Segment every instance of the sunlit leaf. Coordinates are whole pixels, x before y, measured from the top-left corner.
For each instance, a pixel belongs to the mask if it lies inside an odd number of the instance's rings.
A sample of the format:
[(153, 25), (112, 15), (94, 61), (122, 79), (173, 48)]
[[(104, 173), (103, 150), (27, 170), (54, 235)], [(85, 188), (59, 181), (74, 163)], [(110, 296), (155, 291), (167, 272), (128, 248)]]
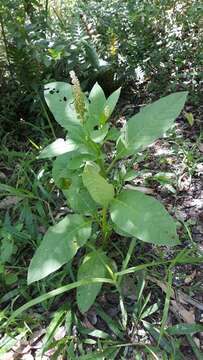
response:
[(58, 269), (64, 264), (71, 260), (76, 253), (79, 248), (85, 244), (91, 233), (91, 222), (80, 215), (69, 215), (55, 225), (50, 227), (46, 233), (39, 247), (36, 251), (31, 261), (28, 271), (28, 285), (34, 282), (42, 279), (52, 273)]
[(99, 118), (104, 109), (104, 107), (106, 102), (106, 98), (104, 93), (103, 90), (98, 83), (95, 83), (89, 95), (90, 104), (89, 105), (89, 120), (88, 120), (90, 128), (93, 130), (94, 128), (94, 126), (99, 126)]
[(50, 110), (53, 114), (56, 121), (63, 127), (68, 130), (70, 125), (80, 125), (80, 121), (75, 110), (74, 101), (74, 96), (72, 90), (72, 85), (64, 82), (53, 82), (45, 85), (44, 90), (44, 96), (47, 104)]
[(114, 190), (113, 185), (108, 183), (106, 179), (100, 175), (97, 168), (96, 168), (94, 163), (92, 163), (88, 162), (85, 166), (84, 171), (82, 177), (84, 185), (88, 190), (90, 194), (94, 201), (103, 207), (107, 207), (111, 200), (113, 199), (114, 195)]
[(40, 153), (39, 157), (40, 159), (45, 158), (50, 158), (61, 155), (65, 153), (71, 152), (77, 149), (78, 147), (78, 145), (73, 141), (69, 139), (67, 140), (65, 140), (61, 138), (59, 138), (49, 145), (43, 149)]
[(158, 245), (168, 245), (170, 246), (177, 245), (179, 242), (176, 231), (176, 226), (175, 222), (162, 205), (157, 200), (138, 191), (134, 190), (125, 190), (118, 195), (118, 197), (114, 198), (110, 207), (110, 213), (112, 221), (124, 232), (129, 234), (129, 236), (136, 237), (141, 240)]
[(188, 92), (178, 92), (162, 98), (149, 105), (145, 107), (137, 114), (128, 120), (128, 121), (124, 126), (122, 130), (121, 136), (118, 142), (117, 147), (117, 157), (120, 158), (131, 155), (138, 151), (143, 150), (147, 146), (151, 144), (165, 133), (171, 126), (180, 113), (184, 105)]

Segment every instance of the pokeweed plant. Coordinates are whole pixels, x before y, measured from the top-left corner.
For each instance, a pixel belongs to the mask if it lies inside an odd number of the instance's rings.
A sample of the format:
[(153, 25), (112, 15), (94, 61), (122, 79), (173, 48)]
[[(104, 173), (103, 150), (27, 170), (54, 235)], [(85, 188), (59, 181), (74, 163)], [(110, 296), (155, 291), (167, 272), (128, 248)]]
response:
[[(165, 133), (171, 126), (183, 107), (187, 96), (187, 92), (174, 93), (144, 107), (140, 112), (129, 119), (119, 131), (108, 121), (117, 103), (120, 93), (120, 88), (111, 94), (107, 99), (101, 87), (96, 82), (87, 98), (81, 90), (80, 84), (75, 74), (71, 72), (72, 84), (57, 82), (47, 84), (44, 91), (45, 100), (56, 121), (68, 132), (65, 139), (58, 139), (41, 151), (39, 158), (54, 158), (52, 174), (55, 183), (62, 191), (67, 200), (69, 209), (68, 214), (56, 224), (49, 228), (31, 261), (28, 271), (28, 284), (41, 280), (58, 269), (63, 265), (71, 261), (81, 247), (85, 247), (86, 251), (77, 273), (78, 280), (96, 278), (103, 278), (111, 275), (117, 281), (112, 268), (112, 263), (106, 253), (113, 232), (128, 238), (137, 239), (157, 245), (175, 246), (179, 241), (176, 231), (176, 223), (161, 204), (155, 199), (135, 189), (125, 189), (125, 181), (129, 172), (121, 170), (118, 165), (124, 159), (133, 156), (144, 149)], [(79, 287), (77, 291), (77, 303), (81, 312), (87, 311), (94, 302), (103, 284), (99, 282)], [(109, 155), (107, 145), (110, 141), (114, 148)]]

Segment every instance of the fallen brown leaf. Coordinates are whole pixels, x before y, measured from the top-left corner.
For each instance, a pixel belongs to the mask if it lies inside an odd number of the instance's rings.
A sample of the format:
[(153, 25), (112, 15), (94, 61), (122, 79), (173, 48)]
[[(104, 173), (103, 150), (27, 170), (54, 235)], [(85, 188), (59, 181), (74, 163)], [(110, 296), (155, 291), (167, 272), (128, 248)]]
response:
[(191, 283), (195, 277), (196, 275), (196, 270), (194, 270), (190, 275), (186, 276), (185, 280), (184, 281), (186, 285)]
[(198, 146), (199, 149), (202, 153), (203, 151), (203, 143), (200, 143)]
[(191, 324), (195, 323), (195, 318), (194, 313), (191, 309), (191, 311), (186, 310), (183, 306), (183, 305), (174, 300), (171, 300), (171, 304), (170, 308), (172, 312), (174, 312), (175, 315), (177, 315), (177, 317), (181, 317), (185, 323)]
[(1, 201), (0, 202), (0, 210), (7, 209), (8, 207), (15, 206), (21, 199), (18, 197), (12, 196), (8, 196), (6, 197)]
[[(159, 280), (151, 276), (147, 276), (147, 280), (148, 279), (153, 282), (157, 284), (162, 290), (162, 291), (166, 293), (167, 289), (167, 285)], [(171, 297), (174, 298), (175, 298), (175, 293), (173, 289), (171, 289)]]

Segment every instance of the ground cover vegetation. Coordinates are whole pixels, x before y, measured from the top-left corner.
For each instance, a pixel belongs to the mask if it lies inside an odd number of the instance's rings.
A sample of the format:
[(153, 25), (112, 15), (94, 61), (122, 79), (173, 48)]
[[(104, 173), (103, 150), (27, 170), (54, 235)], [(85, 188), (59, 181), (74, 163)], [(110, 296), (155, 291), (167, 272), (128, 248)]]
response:
[(136, 359), (202, 359), (203, 325), (202, 310), (203, 289), (202, 280), (203, 241), (202, 134), (202, 47), (203, 39), (202, 22), (203, 6), (200, 0), (106, 1), (2, 0), (0, 6), (0, 134), (1, 138), (0, 167), (0, 359)]

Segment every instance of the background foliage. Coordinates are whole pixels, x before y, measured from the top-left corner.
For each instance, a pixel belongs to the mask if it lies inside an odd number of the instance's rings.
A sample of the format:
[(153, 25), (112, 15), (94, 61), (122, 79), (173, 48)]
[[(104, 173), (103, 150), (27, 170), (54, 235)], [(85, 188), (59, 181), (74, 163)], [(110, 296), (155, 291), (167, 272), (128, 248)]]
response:
[(192, 89), (192, 101), (197, 101), (197, 92), (202, 76), (202, 2), (198, 0), (186, 1), (160, 0), (146, 1), (134, 0), (122, 1), (114, 0), (110, 2), (106, 0), (102, 1), (102, 7), (100, 1), (42, 1), (2, 0), (0, 7), (0, 24), (1, 32), (0, 55), (0, 75), (1, 81), (0, 92), (3, 96), (0, 101), (1, 113), (1, 132), (6, 130), (6, 125), (18, 126), (19, 121), (30, 121), (36, 124), (46, 124), (46, 117), (39, 100), (41, 83), (51, 80), (69, 80), (69, 70), (74, 70), (82, 82), (84, 88), (90, 88), (97, 79), (105, 90), (110, 93), (118, 84), (127, 85), (129, 81), (139, 89), (140, 86), (149, 92), (153, 92), (154, 96), (185, 87)]

